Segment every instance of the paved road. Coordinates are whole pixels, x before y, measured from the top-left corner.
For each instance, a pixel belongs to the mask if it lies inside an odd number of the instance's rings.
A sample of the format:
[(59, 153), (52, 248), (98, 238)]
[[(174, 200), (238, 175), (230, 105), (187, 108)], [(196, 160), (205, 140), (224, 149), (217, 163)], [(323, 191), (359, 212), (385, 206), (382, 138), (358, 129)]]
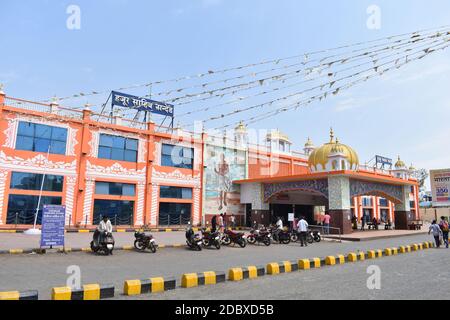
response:
[[(158, 294), (150, 294), (133, 297), (126, 297), (118, 294), (115, 299), (162, 300), (170, 299), (207, 300), (306, 300), (312, 299), (323, 300), (329, 299), (348, 300), (395, 300), (410, 299), (417, 300), (440, 299), (449, 300), (450, 274), (449, 264), (450, 260), (450, 252), (445, 249), (430, 249), (396, 256), (386, 257), (379, 259), (353, 263), (272, 276), (267, 276), (252, 280), (245, 280), (239, 283), (227, 282), (212, 286), (205, 286), (187, 289), (178, 289)], [(367, 268), (373, 265), (379, 266), (381, 274), (380, 290), (369, 290), (367, 286), (368, 273)]]
[(123, 282), (128, 279), (142, 279), (158, 276), (175, 276), (178, 281), (183, 273), (209, 271), (225, 271), (232, 267), (260, 264), (264, 265), (270, 262), (303, 258), (322, 257), (327, 255), (342, 254), (357, 250), (380, 249), (391, 246), (406, 245), (417, 242), (429, 241), (432, 237), (425, 235), (418, 235), (398, 238), (374, 240), (357, 243), (351, 242), (345, 243), (323, 242), (302, 248), (297, 244), (264, 246), (248, 246), (243, 249), (236, 247), (224, 248), (219, 251), (213, 249), (194, 252), (184, 248), (172, 249), (162, 249), (155, 254), (130, 251), (118, 251), (112, 256), (107, 257), (94, 255), (90, 253), (51, 254), (45, 255), (0, 255), (0, 291), (11, 290), (27, 290), (34, 289), (39, 290), (41, 298), (50, 298), (51, 287), (65, 285), (68, 275), (66, 271), (68, 266), (76, 265), (81, 268), (82, 284), (93, 283), (114, 283), (118, 294), (122, 292)]

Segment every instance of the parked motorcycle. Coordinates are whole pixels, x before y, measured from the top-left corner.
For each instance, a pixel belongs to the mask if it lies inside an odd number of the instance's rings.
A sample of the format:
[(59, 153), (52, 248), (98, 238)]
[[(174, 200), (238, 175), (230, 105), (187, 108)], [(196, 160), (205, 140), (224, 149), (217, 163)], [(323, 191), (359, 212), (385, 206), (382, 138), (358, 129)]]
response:
[(106, 255), (112, 255), (113, 249), (114, 249), (115, 241), (113, 236), (112, 233), (104, 231), (103, 234), (97, 229), (96, 229), (93, 235), (93, 239), (90, 244), (90, 249), (91, 247), (92, 252), (97, 253), (103, 252)]
[(244, 236), (244, 233), (240, 232), (236, 232), (231, 230), (226, 230), (223, 235), (222, 242), (224, 245), (237, 244), (242, 248), (246, 247), (247, 242)]
[(319, 231), (315, 230), (314, 231), (310, 231), (311, 237), (312, 237), (314, 242), (320, 242), (321, 240), (321, 235)]
[(203, 242), (202, 243), (202, 238), (199, 234), (195, 234), (191, 226), (189, 226), (186, 231), (185, 235), (186, 239), (186, 243), (190, 249), (201, 251)]
[(135, 232), (135, 236), (136, 240), (134, 242), (134, 246), (137, 250), (142, 251), (144, 251), (149, 248), (152, 253), (156, 253), (157, 245), (155, 240), (151, 234), (147, 234), (143, 232)]
[(205, 230), (207, 229), (202, 229), (202, 233), (203, 237), (202, 239), (202, 243), (204, 247), (209, 247), (213, 246), (217, 249), (219, 250), (221, 247), (220, 233), (218, 232), (210, 232)]
[(275, 242), (278, 242), (284, 244), (289, 244), (291, 241), (291, 233), (288, 231), (284, 230), (280, 230), (276, 228), (272, 228), (271, 230), (272, 238)]
[(266, 246), (270, 246), (271, 242), (271, 236), (270, 232), (264, 229), (252, 229), (247, 237), (247, 242), (251, 244), (255, 244), (256, 242), (265, 244)]

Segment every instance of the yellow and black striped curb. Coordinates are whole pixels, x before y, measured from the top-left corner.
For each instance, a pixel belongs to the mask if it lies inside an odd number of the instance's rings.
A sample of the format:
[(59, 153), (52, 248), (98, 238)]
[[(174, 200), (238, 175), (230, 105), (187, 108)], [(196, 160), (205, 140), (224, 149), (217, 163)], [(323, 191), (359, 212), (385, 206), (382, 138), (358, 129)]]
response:
[(123, 291), (124, 295), (130, 296), (148, 293), (154, 293), (166, 291), (170, 290), (174, 290), (176, 287), (176, 278), (171, 278), (156, 277), (142, 280), (125, 280), (124, 287)]
[(225, 282), (226, 278), (225, 272), (206, 271), (208, 272), (196, 273), (191, 273), (183, 274), (181, 280), (181, 288), (188, 288), (195, 287), (203, 285), (210, 285)]
[(312, 258), (310, 259), (302, 259), (298, 260), (298, 264), (299, 270), (308, 270), (312, 268), (320, 268), (324, 263), (325, 259), (316, 258)]
[(80, 289), (72, 289), (69, 287), (56, 287), (52, 288), (51, 299), (54, 300), (99, 300), (109, 298), (113, 298), (114, 296), (115, 289), (114, 285), (86, 284)]
[(297, 261), (284, 261), (276, 263), (271, 263), (267, 264), (266, 271), (268, 275), (273, 275), (281, 273), (288, 273), (299, 270), (298, 263)]
[(266, 275), (265, 274), (265, 267), (263, 266), (248, 266), (246, 267), (238, 267), (229, 269), (228, 274), (228, 280), (231, 281), (240, 281), (244, 279), (252, 279)]
[(31, 290), (29, 291), (16, 291), (0, 292), (0, 300), (38, 300), (38, 291), (36, 290)]

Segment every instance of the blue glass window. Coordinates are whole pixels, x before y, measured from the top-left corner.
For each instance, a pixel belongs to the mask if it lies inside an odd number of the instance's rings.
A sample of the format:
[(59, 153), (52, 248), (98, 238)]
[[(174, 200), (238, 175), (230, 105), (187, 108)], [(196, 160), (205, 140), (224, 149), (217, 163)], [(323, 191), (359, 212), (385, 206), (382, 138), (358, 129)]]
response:
[(111, 182), (96, 182), (96, 194), (105, 195), (129, 196), (135, 196), (135, 186), (134, 184), (130, 184)]
[(192, 188), (173, 187), (169, 186), (160, 186), (160, 196), (161, 198), (182, 199), (192, 199)]
[(184, 147), (171, 145), (167, 144), (162, 145), (161, 165), (164, 166), (175, 167), (180, 168), (193, 169), (193, 162), (194, 152), (192, 148), (188, 148)]
[[(40, 190), (42, 185), (43, 174), (39, 174), (18, 172), (12, 172), (10, 187), (11, 189), (28, 190)], [(50, 175), (45, 175), (43, 186), (43, 191), (60, 192), (63, 190), (64, 176)]]
[(133, 225), (134, 201), (124, 201), (108, 200), (96, 199), (94, 202), (94, 208), (93, 223), (98, 225), (103, 216), (108, 216), (110, 220), (113, 225)]
[(63, 128), (21, 121), (19, 124), (16, 145), (16, 150), (22, 150), (38, 152), (48, 152), (52, 154), (65, 154), (66, 150), (67, 136), (67, 129)]
[(138, 139), (125, 138), (123, 137), (104, 134), (100, 134), (100, 139), (98, 157), (104, 159), (133, 162), (137, 162)]
[(161, 202), (159, 205), (159, 225), (184, 225), (191, 221), (191, 204), (175, 203), (167, 203)]
[[(9, 195), (7, 217), (7, 224), (33, 224), (36, 210), (39, 200), (39, 196), (19, 195)], [(42, 213), (42, 209), (44, 205), (61, 205), (62, 201), (62, 197), (54, 197), (42, 196), (41, 200), (38, 213), (37, 224), (41, 224)]]

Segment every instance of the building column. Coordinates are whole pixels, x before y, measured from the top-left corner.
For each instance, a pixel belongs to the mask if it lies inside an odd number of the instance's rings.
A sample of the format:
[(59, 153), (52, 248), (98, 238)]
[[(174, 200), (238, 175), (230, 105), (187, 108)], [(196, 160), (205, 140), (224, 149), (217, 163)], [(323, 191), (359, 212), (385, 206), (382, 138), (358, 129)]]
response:
[(395, 210), (394, 214), (395, 222), (395, 229), (400, 230), (408, 230), (408, 227), (409, 221), (414, 219), (411, 214), (409, 198), (410, 190), (410, 185), (406, 185), (402, 187), (402, 202), (395, 205)]
[(257, 182), (253, 188), (252, 197), (251, 226), (255, 220), (259, 224), (269, 225), (270, 221), (270, 215), (269, 204), (264, 202), (263, 184)]
[[(328, 179), (328, 188), (329, 213), (331, 217), (330, 227), (334, 228), (338, 228), (341, 230), (341, 234), (347, 234), (352, 233), (351, 217), (350, 194), (350, 183), (348, 177), (340, 176), (330, 176)], [(332, 232), (334, 230), (329, 230)]]

